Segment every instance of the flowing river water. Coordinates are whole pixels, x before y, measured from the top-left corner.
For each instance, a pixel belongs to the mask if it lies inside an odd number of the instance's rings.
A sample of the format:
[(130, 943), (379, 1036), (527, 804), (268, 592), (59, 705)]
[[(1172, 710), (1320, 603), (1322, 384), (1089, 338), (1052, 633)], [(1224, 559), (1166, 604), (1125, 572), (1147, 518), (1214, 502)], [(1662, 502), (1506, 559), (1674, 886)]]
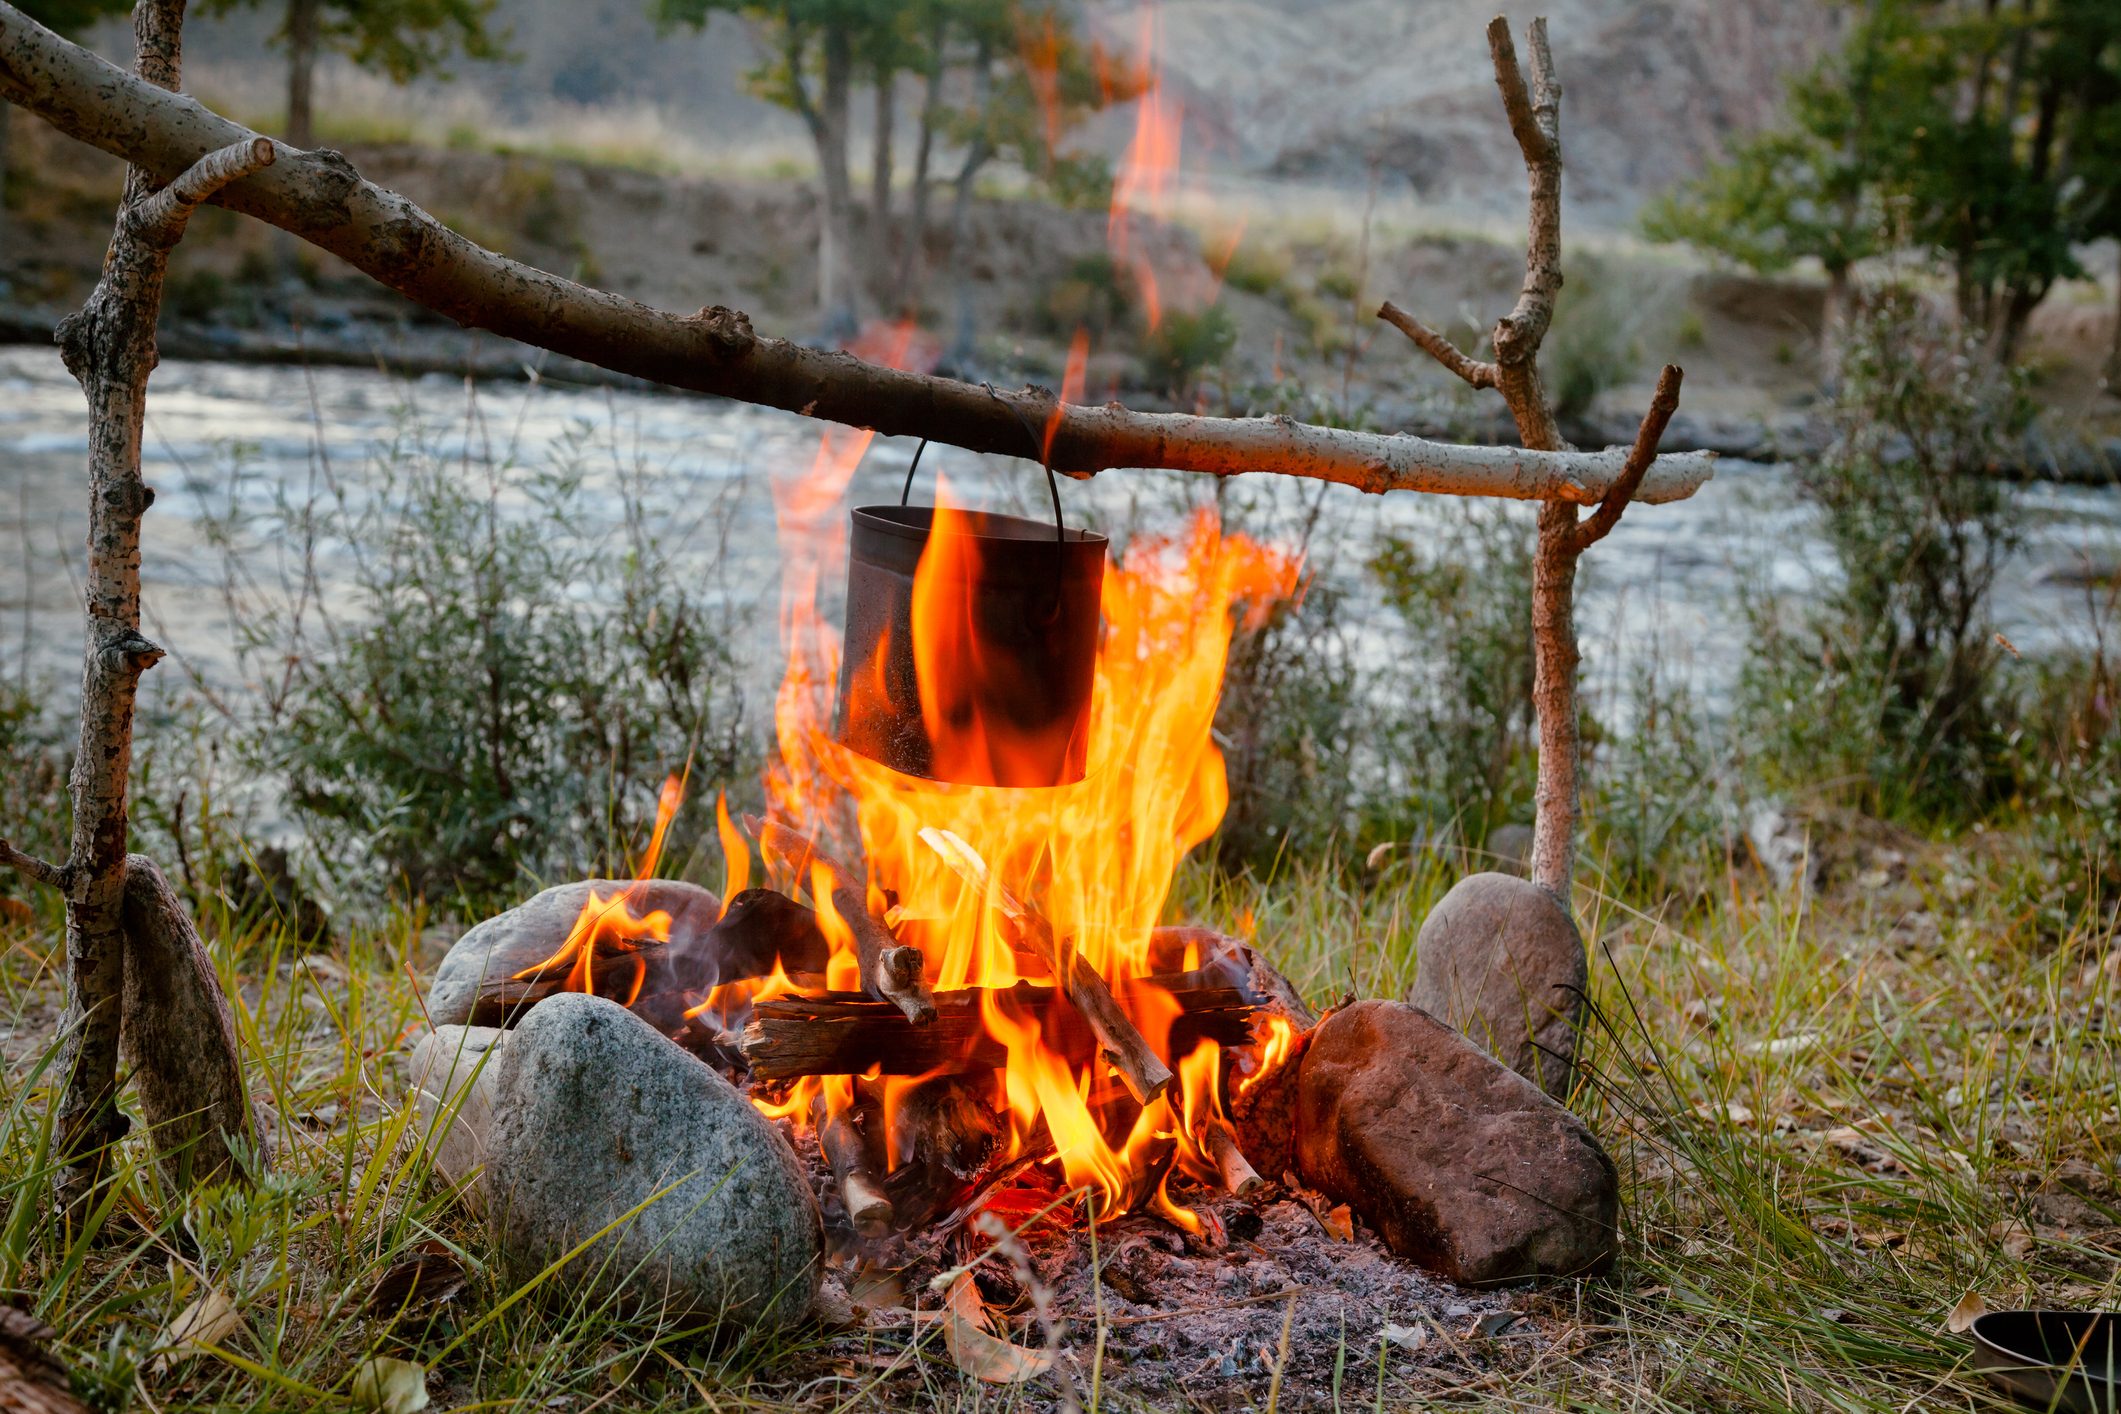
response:
[[(822, 547), (777, 544), (767, 473), (809, 464), (819, 425), (789, 414), (719, 401), (632, 391), (397, 376), (374, 370), (169, 361), (153, 377), (144, 452), (146, 476), (159, 495), (147, 519), (141, 560), (147, 631), (173, 658), (146, 679), (146, 710), (200, 685), (222, 695), (244, 693), (227, 599), (225, 558), (206, 532), (232, 503), (254, 510), (312, 494), (328, 478), (358, 502), (387, 459), (413, 450), (479, 478), (500, 461), (534, 465), (563, 454), (580, 463), (591, 496), (581, 535), (619, 536), (622, 477), (637, 482), (675, 562), (729, 608), (749, 703), (766, 704), (780, 668), (774, 597), (782, 564)], [(1816, 593), (1833, 564), (1787, 468), (1724, 459), (1713, 482), (1687, 502), (1632, 508), (1615, 534), (1588, 555), (1580, 615), (1587, 687), (1599, 711), (1626, 713), (1621, 686), (1651, 663), (1712, 707), (1729, 686), (1747, 643), (1746, 600), (1763, 592)], [(86, 415), (80, 392), (48, 348), (0, 347), (0, 671), (70, 709), (79, 663)], [(1997, 626), (2021, 653), (2089, 645), (2101, 626), (2086, 572), (2111, 574), (2121, 555), (2121, 489), (2033, 483), (2018, 489), (2027, 511), (2025, 545), (2003, 572), (1994, 603)], [(1269, 476), (1247, 476), (1222, 489), (1245, 530), (1307, 543), (1313, 567), (1349, 591), (1343, 626), (1364, 653), (1383, 658), (1397, 649), (1363, 568), (1380, 535), (1440, 532), (1457, 511), (1441, 497), (1375, 496)], [(1210, 479), (1165, 472), (1116, 471), (1060, 487), (1070, 520), (1115, 532), (1175, 524), (1186, 505), (1218, 494)], [(940, 472), (965, 501), (1043, 516), (1045, 493), (1035, 466), (931, 448), (921, 477)], [(850, 488), (849, 505), (896, 500), (914, 444), (892, 439), (873, 443)], [(254, 536), (243, 551), (245, 576), (267, 586), (298, 568), (297, 548)], [(316, 565), (324, 596), (344, 595), (353, 567), (326, 557)]]

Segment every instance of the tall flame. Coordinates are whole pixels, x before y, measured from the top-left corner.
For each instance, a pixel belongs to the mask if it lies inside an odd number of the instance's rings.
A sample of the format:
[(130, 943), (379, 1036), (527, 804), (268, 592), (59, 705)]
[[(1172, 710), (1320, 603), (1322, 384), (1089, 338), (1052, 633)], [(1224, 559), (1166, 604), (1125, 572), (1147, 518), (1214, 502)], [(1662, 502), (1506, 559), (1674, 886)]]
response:
[[(1154, 265), (1137, 246), (1133, 228), (1136, 215), (1164, 216), (1180, 161), (1184, 106), (1174, 97), (1167, 97), (1158, 54), (1162, 28), (1154, 6), (1145, 6), (1140, 14), (1135, 130), (1116, 170), (1108, 222), (1108, 243), (1115, 259), (1129, 267), (1141, 298), (1146, 325), (1152, 332), (1161, 324), (1163, 301)], [(1117, 83), (1107, 79), (1107, 92), (1117, 91)]]

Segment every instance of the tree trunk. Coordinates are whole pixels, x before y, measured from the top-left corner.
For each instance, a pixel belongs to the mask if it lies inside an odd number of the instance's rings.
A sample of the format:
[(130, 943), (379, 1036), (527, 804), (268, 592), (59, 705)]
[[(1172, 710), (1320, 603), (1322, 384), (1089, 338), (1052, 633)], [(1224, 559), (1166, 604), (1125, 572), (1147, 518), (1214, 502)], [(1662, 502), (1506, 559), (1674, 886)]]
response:
[(1837, 264), (1827, 270), (1828, 280), (1822, 311), (1819, 351), (1820, 383), (1829, 392), (1838, 391), (1849, 323), (1853, 313), (1853, 282), (1848, 266)]
[[(993, 154), (984, 130), (973, 137), (956, 176), (949, 225), (949, 244), (954, 316), (952, 341), (944, 364), (963, 373), (977, 362), (977, 319), (973, 304), (966, 245), (969, 205), (975, 176)], [(992, 41), (981, 39), (974, 62), (975, 110), (984, 111), (992, 95)]]
[(285, 24), (285, 37), (288, 61), (287, 109), (285, 137), (289, 145), (307, 150), (314, 147), (313, 81), (318, 39), (319, 0), (288, 0)]
[(819, 267), (820, 336), (832, 344), (851, 339), (860, 328), (860, 309), (854, 265), (853, 200), (848, 159), (848, 138), (852, 56), (850, 39), (844, 27), (831, 24), (823, 34), (824, 62), (820, 101), (813, 130), (819, 158), (823, 208), (821, 213)]
[(926, 238), (929, 218), (934, 140), (942, 109), (942, 30), (939, 22), (929, 31), (930, 66), (926, 76), (919, 122), (907, 228), (901, 242), (898, 285), (902, 292), (903, 305), (910, 318), (918, 313), (928, 273)]
[[(9, 223), (7, 190), (9, 173), (10, 135), (13, 106), (0, 101), (0, 251), (11, 251), (13, 247), (9, 239)], [(13, 262), (0, 261), (0, 270)]]
[(871, 271), (877, 297), (894, 302), (897, 296), (890, 288), (895, 263), (892, 257), (892, 190), (895, 171), (894, 137), (896, 100), (895, 73), (880, 67), (875, 77), (873, 133), (867, 268)]

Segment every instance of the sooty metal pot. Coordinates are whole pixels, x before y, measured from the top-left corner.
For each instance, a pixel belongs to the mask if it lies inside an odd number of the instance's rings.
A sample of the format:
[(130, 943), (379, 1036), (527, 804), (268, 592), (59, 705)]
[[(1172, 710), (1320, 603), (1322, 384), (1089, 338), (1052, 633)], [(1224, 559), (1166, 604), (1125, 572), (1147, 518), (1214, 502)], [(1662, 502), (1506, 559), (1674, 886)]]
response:
[[(838, 688), (836, 734), (840, 743), (903, 774), (968, 784), (1034, 788), (1072, 783), (1085, 776), (1106, 538), (1096, 533), (1061, 528), (1056, 491), (1054, 524), (987, 512), (954, 512), (937, 532), (933, 507), (869, 506), (852, 511), (845, 638)], [(921, 557), (933, 546), (950, 572), (935, 575), (927, 621), (948, 626), (949, 660), (934, 665), (940, 677), (924, 710), (914, 642), (914, 588)]]

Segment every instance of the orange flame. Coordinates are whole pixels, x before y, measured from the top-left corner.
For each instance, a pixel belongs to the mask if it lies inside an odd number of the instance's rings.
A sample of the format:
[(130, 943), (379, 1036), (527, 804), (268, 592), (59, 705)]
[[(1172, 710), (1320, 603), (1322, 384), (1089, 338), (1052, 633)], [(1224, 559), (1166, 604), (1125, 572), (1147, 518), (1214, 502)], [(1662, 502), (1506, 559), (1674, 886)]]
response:
[(511, 975), (511, 981), (530, 981), (563, 966), (567, 969), (560, 990), (595, 992), (599, 946), (609, 958), (621, 958), (630, 963), (632, 975), (622, 1000), (628, 1006), (638, 999), (648, 968), (638, 952), (647, 943), (668, 943), (671, 918), (667, 911), (656, 910), (637, 916), (632, 909), (645, 895), (645, 883), (654, 876), (672, 822), (684, 799), (683, 779), (674, 774), (666, 778), (659, 792), (657, 814), (649, 844), (635, 866), (633, 882), (608, 897), (593, 888), (560, 947), (546, 959)]
[(1142, 72), (1134, 132), (1116, 171), (1108, 223), (1108, 242), (1114, 258), (1130, 268), (1143, 305), (1145, 323), (1152, 332), (1160, 326), (1163, 304), (1155, 268), (1138, 248), (1132, 231), (1136, 215), (1163, 216), (1179, 166), (1184, 110), (1178, 99), (1166, 97), (1158, 53), (1161, 27), (1153, 5), (1141, 11), (1139, 52)]

